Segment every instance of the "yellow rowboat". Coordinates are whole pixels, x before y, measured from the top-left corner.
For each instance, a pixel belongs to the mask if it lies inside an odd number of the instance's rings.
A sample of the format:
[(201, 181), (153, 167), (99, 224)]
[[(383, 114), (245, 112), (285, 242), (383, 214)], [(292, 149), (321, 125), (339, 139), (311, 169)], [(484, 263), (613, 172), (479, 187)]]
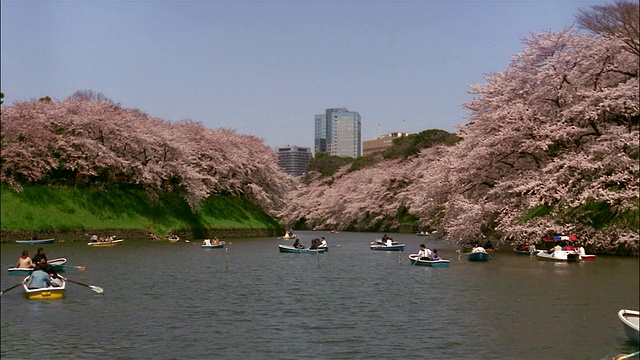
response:
[(95, 242), (89, 242), (88, 245), (94, 247), (110, 247), (120, 245), (123, 243), (123, 239), (116, 239), (118, 240), (107, 241), (99, 242), (101, 241)]
[(62, 282), (61, 286), (55, 287), (48, 286), (44, 288), (30, 289), (27, 286), (27, 284), (29, 277), (27, 276), (22, 283), (24, 289), (24, 293), (25, 297), (29, 299), (42, 300), (53, 300), (62, 299), (65, 297), (66, 283), (64, 279), (60, 277), (59, 280)]

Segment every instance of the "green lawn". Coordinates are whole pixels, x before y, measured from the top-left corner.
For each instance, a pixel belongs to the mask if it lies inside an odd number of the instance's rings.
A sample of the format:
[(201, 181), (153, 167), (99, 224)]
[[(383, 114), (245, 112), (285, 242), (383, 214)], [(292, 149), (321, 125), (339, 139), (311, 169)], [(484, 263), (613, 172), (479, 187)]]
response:
[(243, 197), (231, 196), (215, 196), (206, 200), (199, 211), (194, 213), (184, 199), (173, 193), (164, 193), (159, 196), (150, 197), (143, 190), (119, 189), (103, 191), (91, 188), (74, 189), (65, 187), (25, 186), (22, 192), (16, 192), (3, 185), (1, 189), (1, 229), (6, 230), (23, 230), (37, 232), (55, 230), (94, 229), (145, 229), (157, 234), (164, 234), (177, 229), (230, 228), (275, 228), (282, 227), (279, 223)]

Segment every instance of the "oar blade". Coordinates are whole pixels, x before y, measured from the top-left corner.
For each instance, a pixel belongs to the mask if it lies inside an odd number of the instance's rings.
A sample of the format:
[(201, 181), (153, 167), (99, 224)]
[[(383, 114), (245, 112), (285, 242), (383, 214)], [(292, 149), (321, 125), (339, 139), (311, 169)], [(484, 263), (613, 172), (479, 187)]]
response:
[(99, 294), (103, 294), (104, 292), (103, 288), (97, 286), (91, 285), (90, 284), (90, 289)]
[(85, 271), (86, 269), (86, 267), (84, 266), (77, 266), (77, 269), (81, 271)]

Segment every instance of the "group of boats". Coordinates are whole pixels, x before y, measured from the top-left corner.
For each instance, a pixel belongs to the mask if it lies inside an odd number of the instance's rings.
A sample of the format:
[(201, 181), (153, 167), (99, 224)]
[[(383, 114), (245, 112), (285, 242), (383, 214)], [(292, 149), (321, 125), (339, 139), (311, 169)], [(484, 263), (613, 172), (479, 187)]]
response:
[[(30, 277), (34, 270), (34, 268), (23, 268), (12, 267), (8, 268), (8, 275), (26, 276), (21, 282), (14, 287), (22, 285), (25, 297), (29, 299), (60, 299), (64, 297), (66, 288), (66, 279), (58, 274), (56, 281), (57, 286), (49, 286), (42, 288), (29, 288), (28, 284)], [(67, 260), (66, 258), (56, 258), (47, 262), (48, 265), (52, 266), (53, 271), (57, 273), (64, 272)], [(81, 268), (78, 266), (72, 266), (70, 267)], [(2, 291), (6, 292), (7, 290)]]
[[(579, 240), (576, 236), (550, 236), (543, 238), (543, 244), (554, 244), (554, 246), (548, 249), (537, 249), (535, 245), (524, 245), (513, 250), (516, 255), (523, 255), (536, 256), (537, 259), (542, 261), (561, 262), (596, 261), (596, 255), (586, 254), (584, 249), (581, 245), (577, 247), (572, 246), (571, 242)], [(550, 247), (548, 245), (544, 247)]]

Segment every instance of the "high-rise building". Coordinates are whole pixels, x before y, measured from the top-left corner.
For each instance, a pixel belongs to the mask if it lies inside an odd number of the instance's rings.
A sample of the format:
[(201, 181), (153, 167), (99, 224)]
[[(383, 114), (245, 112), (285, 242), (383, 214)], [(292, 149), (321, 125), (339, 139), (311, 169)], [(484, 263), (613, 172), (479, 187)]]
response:
[(361, 118), (359, 113), (350, 111), (345, 108), (332, 108), (326, 109), (325, 114), (315, 114), (315, 152), (325, 152), (331, 155), (358, 158), (361, 154)]
[(400, 137), (408, 136), (409, 133), (396, 132), (380, 136), (379, 136), (371, 140), (363, 141), (363, 157), (375, 152), (380, 152), (388, 149), (393, 146), (393, 140)]
[(276, 151), (278, 158), (278, 165), (287, 173), (295, 177), (301, 176), (305, 173), (311, 157), (311, 149), (309, 148), (288, 145), (283, 147), (277, 147)]

